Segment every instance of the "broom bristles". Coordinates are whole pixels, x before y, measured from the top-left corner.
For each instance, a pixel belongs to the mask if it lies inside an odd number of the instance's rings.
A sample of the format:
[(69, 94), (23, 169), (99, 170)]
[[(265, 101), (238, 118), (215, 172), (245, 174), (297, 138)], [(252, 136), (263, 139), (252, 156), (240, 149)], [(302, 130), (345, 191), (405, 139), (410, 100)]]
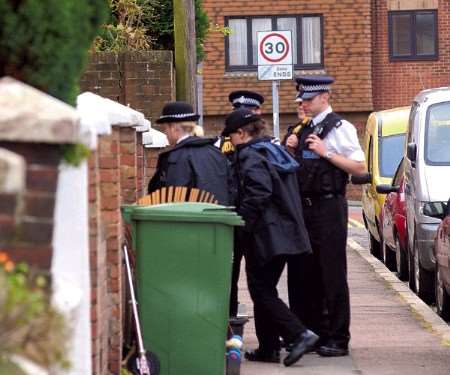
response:
[(171, 186), (167, 187), (164, 187), (153, 192), (137, 200), (137, 204), (143, 206), (155, 205), (159, 204), (170, 203), (193, 202), (201, 202), (206, 203), (219, 204), (217, 200), (212, 193), (202, 190), (195, 188), (190, 188), (178, 186), (176, 187)]

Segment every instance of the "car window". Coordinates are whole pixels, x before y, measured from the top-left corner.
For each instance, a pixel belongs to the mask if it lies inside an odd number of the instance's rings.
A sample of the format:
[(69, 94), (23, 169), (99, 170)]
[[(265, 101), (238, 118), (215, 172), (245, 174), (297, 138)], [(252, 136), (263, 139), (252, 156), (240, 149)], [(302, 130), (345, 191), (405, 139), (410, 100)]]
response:
[(434, 165), (450, 165), (450, 102), (445, 102), (431, 105), (427, 110), (425, 139), (425, 159), (427, 164)]
[(404, 175), (405, 171), (405, 158), (403, 157), (400, 162), (396, 171), (394, 175), (392, 185), (395, 186), (399, 186), (402, 179)]
[(411, 107), (408, 124), (408, 143), (409, 143), (413, 142), (414, 138), (413, 135), (414, 131), (414, 127), (413, 125), (416, 120), (416, 117), (417, 111), (419, 107), (419, 103), (415, 102), (414, 102)]
[(393, 177), (396, 170), (404, 154), (405, 142), (405, 134), (397, 134), (399, 135), (388, 136), (379, 138), (379, 161), (380, 175), (384, 177)]
[(370, 136), (369, 141), (369, 146), (368, 150), (367, 159), (368, 172), (371, 173), (372, 173), (372, 169), (373, 151), (373, 140), (372, 136)]

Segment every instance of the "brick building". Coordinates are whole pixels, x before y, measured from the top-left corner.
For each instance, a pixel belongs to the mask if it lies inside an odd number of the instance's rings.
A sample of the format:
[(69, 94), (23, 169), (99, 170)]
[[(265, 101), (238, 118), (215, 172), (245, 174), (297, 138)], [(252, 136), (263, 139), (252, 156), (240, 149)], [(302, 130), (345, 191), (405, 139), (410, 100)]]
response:
[[(231, 33), (228, 37), (219, 32), (211, 32), (205, 44), (206, 58), (203, 65), (204, 85), (204, 111), (206, 128), (210, 132), (217, 132), (222, 125), (223, 116), (231, 109), (226, 97), (230, 91), (243, 88), (258, 90), (267, 98), (263, 109), (270, 116), (272, 104), (271, 99), (271, 81), (257, 81), (256, 64), (256, 31), (292, 29), (295, 75), (308, 74), (328, 74), (335, 77), (332, 102), (333, 108), (354, 123), (361, 130), (369, 112), (409, 104), (416, 93), (424, 88), (449, 85), (450, 81), (449, 66), (449, 4), (443, 0), (284, 0), (275, 2), (264, 0), (258, 2), (243, 0), (232, 2), (221, 0), (204, 0), (204, 6), (213, 24), (230, 27)], [(295, 120), (294, 85), (293, 81), (282, 81), (280, 91), (280, 122), (282, 128)]]

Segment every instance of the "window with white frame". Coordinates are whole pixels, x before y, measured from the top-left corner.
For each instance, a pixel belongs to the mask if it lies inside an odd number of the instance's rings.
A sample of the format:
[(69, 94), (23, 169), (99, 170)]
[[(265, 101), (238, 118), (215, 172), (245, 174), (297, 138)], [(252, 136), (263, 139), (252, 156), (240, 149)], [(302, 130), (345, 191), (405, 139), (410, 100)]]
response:
[(293, 60), (295, 68), (307, 69), (311, 69), (323, 67), (323, 19), (321, 15), (280, 15), (278, 16), (234, 16), (225, 18), (225, 25), (230, 28), (231, 34), (225, 39), (226, 59), (226, 68), (228, 71), (245, 70), (256, 70), (257, 66), (257, 35), (258, 31), (289, 30), (292, 32), (293, 49)]

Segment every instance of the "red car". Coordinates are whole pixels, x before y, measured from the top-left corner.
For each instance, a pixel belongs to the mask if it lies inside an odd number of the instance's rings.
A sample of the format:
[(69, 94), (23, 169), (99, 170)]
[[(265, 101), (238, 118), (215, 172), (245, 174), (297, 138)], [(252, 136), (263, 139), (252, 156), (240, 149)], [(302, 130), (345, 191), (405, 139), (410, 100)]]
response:
[(442, 202), (429, 202), (424, 205), (423, 211), (425, 215), (437, 218), (442, 220), (438, 227), (434, 244), (434, 253), (436, 260), (435, 294), (437, 312), (445, 321), (450, 321), (450, 199), (446, 204)]
[(387, 195), (381, 214), (381, 222), (382, 232), (381, 247), (383, 260), (388, 268), (392, 270), (396, 270), (400, 279), (403, 280), (408, 280), (408, 267), (407, 236), (406, 213), (404, 188), (405, 190), (405, 178), (404, 180), (405, 164), (404, 159), (402, 159), (396, 171), (392, 181), (392, 185), (377, 185), (377, 192)]

